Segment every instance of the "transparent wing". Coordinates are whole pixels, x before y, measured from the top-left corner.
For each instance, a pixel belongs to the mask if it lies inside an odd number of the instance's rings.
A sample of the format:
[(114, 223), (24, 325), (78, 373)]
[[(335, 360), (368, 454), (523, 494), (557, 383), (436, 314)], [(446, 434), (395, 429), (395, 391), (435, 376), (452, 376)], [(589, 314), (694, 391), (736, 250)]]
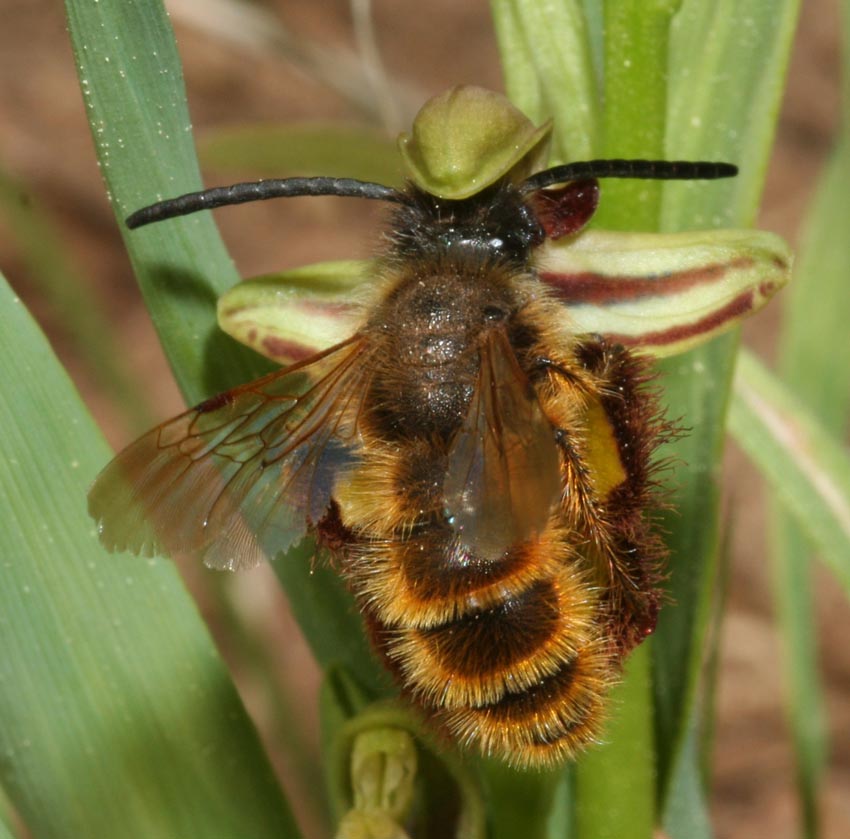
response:
[(136, 553), (195, 554), (211, 567), (232, 569), (251, 567), (300, 541), (311, 524), (320, 521), (330, 503), (335, 475), (356, 457), (356, 424), (368, 369), (366, 341), (357, 336), (315, 357), (215, 397), (152, 430), (121, 452), (99, 475), (89, 493), (89, 511), (98, 524), (100, 539), (109, 550), (128, 550)]
[(494, 329), (482, 345), (479, 376), (467, 416), (450, 449), (444, 488), (444, 500), (448, 516), (464, 543), (474, 554), (495, 560), (513, 545), (541, 532), (546, 525), (552, 504), (558, 500), (561, 490), (560, 462), (553, 429), (541, 410), (535, 392), (520, 367), (503, 331)]

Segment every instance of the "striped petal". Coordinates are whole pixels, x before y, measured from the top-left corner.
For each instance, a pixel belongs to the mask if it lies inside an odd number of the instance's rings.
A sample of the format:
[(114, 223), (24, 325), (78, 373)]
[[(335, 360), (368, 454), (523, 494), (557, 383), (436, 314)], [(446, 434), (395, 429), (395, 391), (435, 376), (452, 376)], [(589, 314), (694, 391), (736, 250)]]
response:
[(339, 342), (354, 332), (359, 324), (364, 304), (364, 293), (369, 287), (369, 263), (361, 261), (339, 261), (321, 263), (272, 275), (260, 277), (240, 283), (220, 298), (218, 304), (218, 324), (230, 336), (281, 365), (288, 365), (305, 359)]
[(787, 246), (779, 236), (761, 231), (718, 230), (669, 234), (631, 233), (588, 231), (573, 239), (543, 244), (537, 260), (540, 277), (564, 303), (576, 333), (598, 333), (613, 341), (660, 357), (682, 352), (700, 344), (758, 310), (789, 279), (792, 256)]

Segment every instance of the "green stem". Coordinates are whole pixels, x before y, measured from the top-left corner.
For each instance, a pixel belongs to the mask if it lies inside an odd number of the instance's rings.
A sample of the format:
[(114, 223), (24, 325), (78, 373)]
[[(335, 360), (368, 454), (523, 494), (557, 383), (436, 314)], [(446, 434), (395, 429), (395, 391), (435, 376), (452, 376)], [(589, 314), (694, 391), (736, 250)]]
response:
[(604, 733), (605, 743), (591, 750), (578, 763), (576, 769), (576, 835), (581, 839), (639, 839), (652, 836), (655, 822), (655, 780), (651, 699), (650, 656), (648, 643), (634, 652), (626, 664), (623, 683), (610, 696), (611, 719)]
[[(663, 158), (667, 104), (667, 85), (669, 34), (672, 17), (680, 4), (679, 0), (607, 0), (604, 4), (606, 39), (604, 53), (605, 87), (605, 106), (602, 120), (603, 134), (602, 155), (606, 157), (641, 158)], [(661, 211), (662, 182), (612, 179), (604, 184), (602, 203), (593, 221), (599, 228), (629, 230), (657, 230)]]
[[(576, 780), (578, 837), (589, 839), (611, 836), (650, 837), (655, 823), (655, 755), (653, 746), (651, 664), (648, 645), (636, 652), (627, 663), (625, 680), (611, 698), (612, 719), (605, 735), (606, 744), (589, 752), (577, 765)], [(679, 3), (632, 0), (606, 0), (604, 60), (606, 83), (604, 116), (604, 153), (611, 156), (663, 158), (666, 114), (667, 51), (670, 22)], [(613, 181), (603, 184), (603, 202), (597, 215), (600, 225), (609, 229), (652, 230), (659, 229), (662, 191), (660, 183), (633, 181)]]

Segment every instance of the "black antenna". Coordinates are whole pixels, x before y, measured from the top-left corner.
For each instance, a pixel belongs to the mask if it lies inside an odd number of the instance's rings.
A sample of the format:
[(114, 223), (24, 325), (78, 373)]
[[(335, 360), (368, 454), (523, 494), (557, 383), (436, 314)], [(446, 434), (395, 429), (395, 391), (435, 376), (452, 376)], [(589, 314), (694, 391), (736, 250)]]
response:
[(721, 162), (699, 161), (676, 161), (629, 159), (601, 159), (573, 163), (554, 167), (535, 174), (523, 181), (520, 186), (523, 192), (534, 191), (555, 184), (590, 178), (619, 178), (677, 180), (710, 180), (735, 176), (738, 172), (737, 165)]
[(212, 188), (161, 201), (132, 213), (126, 220), (127, 227), (133, 229), (152, 223), (204, 210), (208, 210), (223, 206), (282, 197), (334, 195), (345, 197), (354, 197), (399, 202), (404, 201), (403, 194), (396, 189), (379, 184), (344, 178), (318, 177), (294, 177), (283, 179), (274, 179), (234, 184), (230, 186)]

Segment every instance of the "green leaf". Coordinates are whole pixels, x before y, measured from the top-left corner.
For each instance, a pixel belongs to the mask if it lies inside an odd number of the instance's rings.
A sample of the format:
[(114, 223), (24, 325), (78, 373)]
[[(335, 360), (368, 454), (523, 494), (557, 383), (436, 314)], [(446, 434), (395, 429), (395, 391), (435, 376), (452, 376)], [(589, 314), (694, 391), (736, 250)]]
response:
[(361, 615), (351, 594), (342, 583), (339, 571), (325, 555), (315, 559), (315, 545), (309, 540), (304, 544), (294, 549), (271, 565), (287, 592), (292, 610), (320, 666), (325, 669), (333, 665), (344, 664), (373, 697), (384, 696), (391, 692), (389, 678), (370, 649)]
[[(159, 199), (195, 190), (201, 186), (192, 140), (179, 59), (170, 26), (161, 2), (134, 3), (121, 0), (102, 0), (98, 3), (67, 0), (67, 13), (82, 90), (102, 172), (119, 221), (129, 212)], [(179, 386), (190, 404), (274, 369), (272, 364), (239, 345), (217, 327), (216, 300), (239, 279), (209, 214), (202, 213), (131, 232), (120, 225), (142, 291)], [(297, 613), (303, 602), (314, 604), (304, 633), (323, 664), (327, 664), (326, 651), (338, 661), (349, 648), (355, 658), (348, 663), (355, 672), (364, 669), (362, 633), (354, 604), (338, 574), (329, 571), (312, 576), (309, 555), (295, 553), (274, 563)], [(331, 629), (341, 625), (360, 634), (360, 643), (339, 646)], [(372, 675), (379, 669), (373, 662), (367, 671)]]
[[(833, 154), (822, 175), (804, 230), (795, 281), (789, 291), (779, 350), (779, 374), (800, 402), (837, 438), (843, 436), (850, 413), (850, 389), (846, 374), (850, 360), (850, 344), (846, 339), (846, 314), (850, 309), (850, 264), (846, 244), (846, 232), (849, 222), (846, 197), (850, 184), (850, 6), (845, 2), (842, 9), (843, 44), (842, 61), (843, 94), (841, 133)], [(782, 634), (789, 721), (796, 751), (798, 789), (801, 802), (803, 834), (810, 839), (819, 836), (818, 785), (826, 759), (825, 715), (818, 664), (808, 540), (781, 503), (774, 503), (771, 527), (777, 614)]]
[(68, 20), (83, 95), (101, 169), (141, 289), (180, 388), (190, 404), (268, 371), (271, 367), (221, 333), (216, 323), (216, 299), (239, 279), (209, 214), (204, 213), (130, 232), (122, 222), (129, 213), (155, 201), (202, 188), (194, 149), (179, 60), (170, 26), (160, 2), (136, 2), (66, 0)]
[(5, 790), (0, 783), (0, 839), (21, 839), (25, 834), (25, 829), (8, 796)]
[[(730, 425), (737, 440), (770, 481), (778, 502), (774, 511), (773, 538), (777, 608), (783, 639), (783, 654), (788, 693), (788, 709), (797, 758), (797, 777), (804, 835), (811, 837), (819, 836), (818, 783), (826, 761), (824, 702), (821, 692), (809, 560), (810, 546), (819, 551), (850, 597), (850, 454), (823, 422), (805, 406), (822, 407), (823, 403), (811, 398), (813, 387), (804, 385), (792, 392), (750, 356), (741, 356), (736, 382), (736, 396), (730, 414)], [(817, 381), (826, 371), (811, 369), (808, 377)], [(818, 342), (829, 343), (824, 332), (817, 332)], [(829, 418), (830, 408), (823, 410)]]
[(537, 0), (491, 0), (491, 8), (502, 60), (507, 94), (536, 125), (553, 117), (554, 129), (552, 157), (555, 162), (590, 159), (597, 144), (599, 97), (595, 82), (582, 4), (576, 0), (554, 3)]
[(687, 737), (684, 743), (681, 759), (676, 762), (670, 783), (669, 804), (664, 815), (664, 826), (671, 836), (683, 836), (689, 839), (711, 839), (713, 833), (709, 819), (705, 791), (700, 771), (701, 760), (698, 751), (698, 728), (693, 722), (689, 727)]
[(150, 422), (150, 412), (146, 401), (130, 376), (119, 346), (118, 336), (109, 322), (101, 302), (74, 265), (72, 253), (66, 248), (48, 215), (19, 185), (0, 171), (0, 211), (7, 219), (15, 242), (30, 269), (30, 273), (59, 319), (62, 329), (74, 342), (75, 346), (128, 419), (131, 428), (140, 429)]
[(850, 597), (850, 452), (826, 430), (780, 381), (770, 374), (754, 356), (744, 351), (740, 356), (735, 383), (736, 398), (732, 404), (729, 417), (731, 430), (748, 455), (755, 461), (783, 503), (794, 515), (810, 540)]
[(795, 752), (797, 793), (800, 804), (801, 835), (807, 839), (817, 839), (820, 835), (820, 784), (826, 765), (829, 748), (826, 738), (826, 712), (822, 684), (823, 680), (818, 652), (818, 626), (815, 613), (813, 569), (810, 559), (811, 543), (806, 537), (806, 531), (778, 498), (773, 498), (771, 519), (772, 523), (770, 544), (772, 549), (774, 588), (774, 608), (780, 633), (784, 683), (784, 696), (789, 729)]
[(110, 453), (47, 343), (7, 285), (0, 286), (0, 355), (17, 363), (7, 365), (0, 401), (0, 528), (4, 534), (1, 552), (4, 585), (0, 588), (0, 722), (0, 779), (31, 834), (44, 839), (83, 835), (89, 839), (162, 836), (222, 837), (296, 837), (297, 831), (251, 725), (194, 606), (172, 564), (105, 554), (85, 513), (85, 489)]
[[(666, 157), (733, 161), (742, 170), (738, 178), (714, 183), (666, 184), (662, 204), (662, 228), (669, 230), (751, 225), (758, 205), (799, 3), (795, 0), (761, 0), (743, 5), (730, 0), (714, 3), (684, 0), (671, 31)], [(663, 518), (671, 553), (669, 588), (673, 608), (662, 609), (654, 646), (656, 730), (659, 753), (659, 786), (662, 805), (684, 740), (701, 667), (703, 645), (716, 573), (718, 506), (717, 477), (737, 334), (733, 334), (661, 365), (669, 417), (679, 417), (689, 433), (665, 451), (676, 464), (666, 481), (677, 490), (671, 501), (675, 513)]]

